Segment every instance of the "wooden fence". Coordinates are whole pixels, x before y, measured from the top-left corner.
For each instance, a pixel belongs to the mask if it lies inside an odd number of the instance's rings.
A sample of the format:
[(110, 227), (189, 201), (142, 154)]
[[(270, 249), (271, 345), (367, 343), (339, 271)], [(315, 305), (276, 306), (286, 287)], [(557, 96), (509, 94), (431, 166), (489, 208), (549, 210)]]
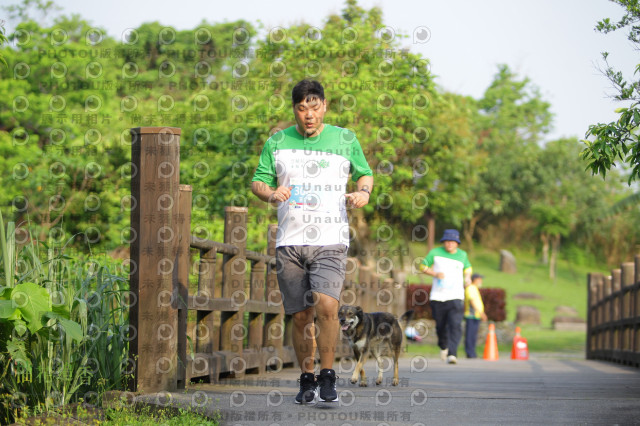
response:
[(637, 255), (634, 262), (623, 263), (619, 269), (613, 269), (610, 276), (594, 273), (588, 275), (587, 343), (586, 352), (587, 359), (597, 359), (617, 362), (640, 367), (640, 255)]
[[(259, 373), (297, 365), (291, 342), (291, 316), (284, 314), (275, 271), (275, 238), (277, 225), (267, 225), (268, 248), (266, 255), (247, 250), (248, 207), (226, 207), (223, 243), (191, 236), (191, 208), (193, 187), (179, 184), (180, 128), (143, 127), (132, 129), (131, 270), (130, 274), (132, 299), (130, 310), (130, 362), (135, 370), (129, 385), (130, 390), (145, 392), (171, 391), (184, 388), (192, 380), (215, 382), (228, 377), (239, 378), (246, 374)], [(361, 305), (365, 311), (386, 311), (398, 316), (405, 312), (405, 283), (382, 278), (378, 273), (349, 257), (341, 302)], [(336, 357), (351, 356), (351, 350), (342, 342), (338, 345)], [(211, 197), (214, 188), (200, 189)]]

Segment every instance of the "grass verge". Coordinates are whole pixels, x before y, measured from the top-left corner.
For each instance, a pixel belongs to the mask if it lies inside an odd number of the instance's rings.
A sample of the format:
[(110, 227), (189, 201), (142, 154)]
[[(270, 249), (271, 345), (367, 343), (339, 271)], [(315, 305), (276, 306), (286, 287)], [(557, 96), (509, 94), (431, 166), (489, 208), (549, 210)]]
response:
[[(523, 326), (521, 329), (521, 335), (527, 339), (530, 356), (541, 355), (548, 355), (552, 354), (556, 355), (581, 357), (585, 357), (585, 333), (574, 331), (557, 331), (550, 328), (546, 328), (533, 326)], [(428, 358), (439, 357), (439, 349), (436, 344), (429, 344), (412, 342), (408, 344), (406, 354), (410, 356), (415, 355), (424, 356)], [(512, 347), (510, 343), (498, 343), (498, 349), (501, 357), (510, 357)], [(484, 346), (484, 342), (477, 345), (476, 350), (479, 357), (483, 356)], [(464, 346), (462, 343), (457, 350), (460, 357), (464, 357)]]
[(108, 426), (130, 425), (137, 426), (156, 426), (160, 424), (164, 426), (219, 426), (219, 419), (212, 419), (184, 409), (168, 409), (152, 410), (148, 405), (140, 409), (122, 408), (110, 408), (105, 411), (105, 420), (98, 424)]

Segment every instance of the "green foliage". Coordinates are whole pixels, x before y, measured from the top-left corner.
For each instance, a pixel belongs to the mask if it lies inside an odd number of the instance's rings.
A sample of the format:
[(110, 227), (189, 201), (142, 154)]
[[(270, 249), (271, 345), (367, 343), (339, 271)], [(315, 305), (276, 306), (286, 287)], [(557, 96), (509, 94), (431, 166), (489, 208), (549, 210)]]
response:
[[(0, 21), (0, 48), (3, 44), (7, 43), (8, 40), (5, 34), (4, 21)], [(4, 57), (0, 53), (0, 61), (5, 67), (8, 65)]]
[(528, 210), (531, 201), (540, 191), (540, 181), (539, 170), (542, 163), (539, 156), (542, 150), (539, 145), (551, 122), (550, 104), (542, 100), (537, 88), (526, 78), (521, 79), (506, 66), (500, 66), (494, 80), (478, 102), (479, 150), (484, 151), (490, 162), (480, 176), (476, 191), (479, 208), (478, 214), (515, 216)]
[(5, 283), (0, 289), (0, 421), (4, 423), (29, 414), (52, 410), (84, 396), (123, 386), (128, 345), (123, 329), (127, 321), (127, 313), (121, 302), (124, 280), (110, 274), (106, 268), (93, 261), (75, 260), (65, 255), (60, 246), (37, 245), (32, 239), (23, 247), (17, 247), (13, 223), (9, 223), (6, 230), (0, 213), (2, 264), (0, 271)]
[[(21, 228), (27, 225), (39, 241), (53, 238), (59, 242), (73, 238), (72, 246), (81, 250), (109, 251), (128, 244), (131, 205), (130, 184), (136, 172), (131, 164), (129, 128), (141, 126), (173, 126), (182, 128), (180, 182), (193, 185), (192, 233), (202, 238), (222, 241), (224, 206), (248, 206), (251, 212), (248, 232), (249, 248), (262, 251), (266, 246), (266, 224), (276, 222), (275, 212), (250, 193), (250, 182), (264, 142), (272, 133), (293, 123), (289, 100), (291, 86), (304, 77), (318, 79), (325, 85), (329, 105), (326, 121), (355, 131), (374, 171), (375, 184), (370, 204), (360, 211), (350, 212), (355, 232), (352, 247), (371, 254), (375, 247), (389, 252), (403, 246), (428, 217), (435, 217), (439, 225), (461, 228), (468, 243), (491, 227), (519, 217), (531, 221), (538, 219), (531, 206), (548, 204), (564, 212), (576, 207), (561, 235), (564, 241), (583, 244), (601, 228), (595, 213), (605, 203), (623, 199), (615, 183), (597, 186), (582, 173), (587, 165), (559, 150), (577, 184), (571, 186), (568, 179), (551, 191), (564, 166), (553, 159), (552, 149), (541, 144), (551, 123), (550, 107), (530, 80), (501, 65), (481, 100), (440, 90), (427, 59), (403, 47), (404, 33), (389, 33), (379, 8), (366, 10), (349, 0), (340, 14), (329, 16), (319, 28), (302, 23), (270, 29), (243, 21), (220, 23), (202, 22), (197, 28), (181, 31), (153, 22), (144, 23), (116, 41), (78, 16), (56, 16), (53, 2), (26, 0), (10, 9), (9, 18), (19, 20), (9, 37), (13, 45), (0, 48), (9, 66), (0, 70), (0, 200), (0, 210)], [(636, 235), (615, 215), (618, 231)], [(603, 201), (591, 196), (593, 188), (607, 192)], [(595, 253), (604, 246), (588, 244)], [(615, 256), (625, 256), (629, 244)], [(630, 125), (637, 121), (631, 113)]]
[(179, 409), (177, 413), (171, 409), (162, 409), (152, 412), (148, 405), (140, 409), (134, 409), (127, 407), (107, 408), (105, 415), (107, 420), (100, 422), (101, 425), (110, 426), (118, 426), (126, 424), (132, 426), (155, 426), (159, 423), (168, 426), (216, 426), (220, 424), (220, 416), (218, 412), (216, 417), (212, 419), (184, 409)]
[[(634, 80), (627, 80), (621, 71), (615, 69), (607, 63), (608, 53), (604, 51), (602, 55), (606, 65), (603, 73), (609, 80), (617, 92), (613, 99), (620, 101), (630, 101), (630, 105), (616, 110), (619, 115), (618, 120), (607, 124), (601, 123), (590, 126), (586, 134), (587, 139), (583, 141), (586, 145), (581, 155), (588, 163), (586, 168), (594, 174), (600, 174), (604, 178), (609, 170), (619, 164), (627, 165), (630, 169), (628, 184), (640, 178), (640, 143), (637, 130), (640, 125), (640, 63), (633, 70)], [(612, 22), (608, 17), (598, 22), (595, 29), (603, 34), (622, 29), (628, 29), (627, 37), (636, 47), (640, 42), (640, 3), (636, 0), (612, 0), (625, 9), (625, 15), (617, 22)]]

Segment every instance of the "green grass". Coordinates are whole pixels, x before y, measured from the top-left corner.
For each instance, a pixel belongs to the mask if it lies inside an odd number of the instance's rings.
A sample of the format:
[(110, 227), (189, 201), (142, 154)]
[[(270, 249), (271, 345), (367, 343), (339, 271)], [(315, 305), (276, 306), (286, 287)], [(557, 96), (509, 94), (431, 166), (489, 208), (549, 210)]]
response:
[[(587, 273), (592, 272), (603, 272), (602, 266), (593, 266), (577, 265), (561, 258), (558, 262), (555, 280), (549, 279), (549, 266), (541, 264), (537, 256), (532, 252), (509, 249), (516, 256), (517, 273), (509, 274), (499, 271), (500, 256), (498, 250), (489, 250), (476, 245), (470, 258), (474, 271), (485, 276), (483, 288), (503, 288), (506, 293), (506, 322), (515, 322), (517, 305), (529, 305), (539, 309), (541, 325), (521, 325), (522, 336), (527, 338), (530, 352), (579, 353), (585, 354), (586, 334), (582, 332), (556, 331), (552, 327), (553, 317), (557, 315), (555, 311), (557, 306), (567, 306), (576, 309), (579, 318), (586, 319), (587, 297)], [(437, 356), (439, 351), (435, 345), (424, 345), (410, 344), (408, 353), (429, 356)], [(425, 275), (410, 275), (406, 278), (412, 284), (418, 283), (431, 284), (431, 278)], [(426, 247), (416, 244), (410, 247), (412, 258), (426, 255)], [(525, 292), (539, 294), (543, 299), (514, 299), (515, 295)], [(500, 356), (510, 356), (511, 344), (499, 344)], [(478, 354), (482, 353), (484, 343), (478, 346)]]
[[(550, 328), (530, 326), (521, 326), (521, 335), (527, 339), (528, 346), (530, 354), (552, 353), (553, 354), (569, 354), (581, 357), (585, 354), (586, 337), (584, 333), (572, 331), (556, 331)], [(439, 348), (434, 344), (427, 344), (409, 343), (407, 350), (406, 355), (419, 355), (431, 358), (439, 357)], [(511, 343), (499, 343), (498, 346), (499, 353), (501, 358), (509, 358), (511, 353)], [(484, 349), (484, 343), (477, 345), (476, 350), (479, 357), (482, 357)], [(459, 356), (464, 357), (464, 344), (462, 341), (458, 351)]]
[(217, 410), (213, 418), (206, 417), (188, 409), (165, 407), (167, 408), (154, 407), (147, 405), (110, 407), (105, 409), (93, 407), (86, 407), (80, 404), (72, 404), (36, 417), (31, 417), (27, 419), (18, 419), (15, 425), (51, 426), (49, 425), (72, 424), (111, 426), (159, 426), (219, 426), (220, 415)]
[[(470, 258), (475, 272), (485, 275), (484, 287), (502, 288), (506, 291), (507, 301), (507, 321), (515, 321), (517, 305), (531, 305), (540, 311), (541, 326), (551, 328), (556, 306), (568, 306), (577, 310), (579, 318), (586, 319), (587, 296), (587, 274), (596, 270), (592, 267), (574, 265), (564, 260), (559, 260), (555, 280), (549, 279), (549, 269), (547, 265), (542, 265), (534, 254), (525, 252), (515, 252), (517, 263), (517, 274), (507, 274), (499, 271), (499, 253), (478, 248)], [(525, 292), (534, 293), (544, 297), (540, 300), (534, 299), (523, 300), (514, 299), (515, 295)]]
[(548, 328), (543, 328), (532, 326), (522, 326), (522, 336), (527, 338), (529, 350), (531, 352), (571, 353), (578, 353), (585, 354), (586, 334), (582, 332), (570, 331), (558, 331)]
[(146, 407), (141, 410), (134, 410), (130, 408), (112, 408), (106, 410), (106, 420), (98, 423), (102, 426), (119, 426), (123, 425), (140, 426), (155, 426), (159, 425), (166, 426), (215, 426), (219, 425), (218, 419), (211, 419), (187, 410), (179, 409), (177, 413), (172, 410), (161, 410), (153, 412)]

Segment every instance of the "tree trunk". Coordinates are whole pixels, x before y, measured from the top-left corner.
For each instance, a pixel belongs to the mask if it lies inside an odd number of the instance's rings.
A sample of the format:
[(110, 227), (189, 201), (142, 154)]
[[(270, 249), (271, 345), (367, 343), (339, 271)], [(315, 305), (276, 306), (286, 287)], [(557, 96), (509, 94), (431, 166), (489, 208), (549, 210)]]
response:
[(560, 236), (561, 235), (557, 234), (552, 236), (552, 240), (551, 253), (549, 265), (549, 275), (550, 279), (555, 280), (556, 276), (556, 266), (559, 246), (560, 244)]
[(375, 259), (375, 254), (376, 242), (371, 240), (368, 225), (364, 217), (364, 212), (360, 209), (351, 209), (349, 220), (351, 229), (355, 231), (354, 237), (350, 245), (349, 251), (349, 255), (357, 258), (363, 264), (367, 264), (370, 259)]
[(465, 250), (472, 254), (473, 250), (473, 236), (475, 229), (475, 227), (478, 221), (478, 217), (474, 216), (469, 221), (464, 223), (463, 227), (463, 231), (464, 239), (466, 244), (465, 246)]
[(546, 266), (549, 262), (549, 236), (545, 233), (541, 233), (540, 238), (542, 242), (542, 264)]
[(435, 245), (435, 217), (430, 210), (425, 213), (427, 222), (428, 238), (428, 242), (427, 253), (433, 249)]

